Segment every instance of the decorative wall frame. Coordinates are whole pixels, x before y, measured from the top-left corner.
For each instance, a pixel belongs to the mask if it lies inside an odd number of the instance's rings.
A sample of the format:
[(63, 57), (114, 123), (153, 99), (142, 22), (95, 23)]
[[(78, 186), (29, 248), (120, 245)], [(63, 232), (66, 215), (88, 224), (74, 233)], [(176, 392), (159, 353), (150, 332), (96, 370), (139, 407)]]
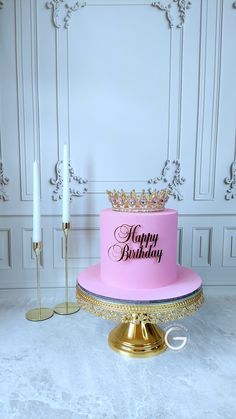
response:
[[(161, 182), (166, 183), (167, 183), (167, 187), (170, 189), (170, 195), (172, 195), (174, 199), (178, 199), (176, 200), (181, 201), (184, 199), (183, 196), (180, 191), (180, 186), (183, 185), (186, 179), (185, 178), (181, 176), (181, 170), (180, 161), (177, 159), (171, 162), (170, 160), (166, 160), (164, 164), (163, 168), (161, 172), (161, 175), (149, 180), (148, 181), (149, 184), (157, 184)], [(168, 172), (170, 171), (171, 167), (172, 165), (172, 176), (168, 177)]]
[[(165, 12), (166, 17), (169, 23), (169, 27), (171, 28), (175, 27), (177, 28), (181, 28), (184, 26), (186, 14), (186, 10), (190, 8), (191, 6), (191, 1), (187, 0), (171, 0), (173, 1), (166, 3), (161, 2), (163, 1), (157, 1), (152, 3), (152, 6), (157, 8)], [(178, 19), (179, 17), (179, 23), (176, 25), (174, 22), (175, 18), (174, 20), (173, 7), (175, 4), (177, 8)]]
[[(45, 5), (47, 8), (52, 10), (52, 20), (54, 25), (58, 30), (62, 25), (65, 29), (69, 28), (70, 21), (73, 13), (86, 6), (86, 2), (80, 0), (76, 1), (73, 5), (69, 5), (65, 0), (48, 0)], [(165, 12), (166, 17), (169, 23), (170, 28), (176, 27), (177, 28), (181, 28), (184, 26), (186, 15), (186, 10), (190, 9), (191, 5), (191, 0), (173, 0), (163, 3), (161, 0), (151, 3), (151, 6), (159, 9)], [(178, 23), (176, 23), (176, 19), (175, 15), (177, 15)], [(0, 0), (0, 4), (4, 2), (4, 0)]]
[[(52, 196), (52, 200), (57, 201), (62, 198), (63, 188), (62, 167), (63, 162), (64, 161), (60, 160), (55, 164), (55, 170), (56, 176), (57, 177), (49, 179), (51, 184), (56, 186), (53, 192)], [(87, 184), (88, 180), (76, 175), (70, 161), (69, 161), (68, 165), (69, 169), (69, 182), (76, 181), (79, 185), (83, 185)], [(72, 197), (80, 197), (87, 193), (88, 189), (85, 187), (81, 190), (70, 188), (70, 200), (72, 200)]]
[(6, 192), (5, 187), (9, 182), (9, 178), (4, 175), (3, 163), (4, 162), (0, 161), (0, 200), (7, 201), (9, 200), (9, 197)]
[(68, 29), (72, 15), (73, 13), (86, 6), (86, 2), (82, 1), (77, 1), (71, 6), (64, 0), (49, 0), (51, 1), (47, 1), (45, 5), (48, 9), (52, 9), (52, 19), (54, 26), (58, 29), (62, 27), (61, 21), (63, 21), (63, 28)]
[(236, 196), (236, 160), (234, 160), (231, 165), (230, 168), (230, 176), (229, 176), (224, 179), (224, 183), (227, 185), (229, 185), (227, 191), (226, 189), (225, 198), (227, 200), (234, 199)]

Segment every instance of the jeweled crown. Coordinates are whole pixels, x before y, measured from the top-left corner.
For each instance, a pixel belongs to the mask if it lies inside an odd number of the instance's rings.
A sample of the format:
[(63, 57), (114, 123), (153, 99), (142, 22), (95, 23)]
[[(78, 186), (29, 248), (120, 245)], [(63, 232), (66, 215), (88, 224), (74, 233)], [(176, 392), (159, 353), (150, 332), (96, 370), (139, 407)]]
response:
[(110, 201), (112, 205), (112, 209), (116, 211), (125, 212), (153, 212), (160, 211), (164, 210), (166, 203), (169, 197), (169, 191), (168, 189), (149, 191), (142, 190), (142, 193), (137, 193), (134, 189), (129, 193), (124, 192), (122, 189), (119, 191), (114, 189), (113, 191), (107, 191), (108, 196)]

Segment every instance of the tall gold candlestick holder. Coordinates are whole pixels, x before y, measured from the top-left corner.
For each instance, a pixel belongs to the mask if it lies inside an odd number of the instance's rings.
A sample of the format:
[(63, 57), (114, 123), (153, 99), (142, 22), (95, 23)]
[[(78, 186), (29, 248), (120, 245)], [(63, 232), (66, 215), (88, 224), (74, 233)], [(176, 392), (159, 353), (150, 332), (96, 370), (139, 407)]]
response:
[(25, 316), (27, 320), (34, 321), (42, 321), (50, 318), (54, 315), (54, 311), (52, 309), (48, 308), (41, 307), (41, 298), (40, 277), (40, 254), (42, 247), (42, 243), (40, 242), (33, 242), (33, 249), (36, 257), (36, 261), (37, 283), (37, 308), (32, 309), (27, 312)]
[(57, 314), (63, 315), (67, 315), (75, 313), (79, 311), (80, 307), (77, 302), (69, 302), (68, 293), (68, 239), (70, 228), (70, 223), (62, 223), (62, 229), (64, 234), (65, 242), (65, 302), (59, 304), (55, 306), (54, 311)]

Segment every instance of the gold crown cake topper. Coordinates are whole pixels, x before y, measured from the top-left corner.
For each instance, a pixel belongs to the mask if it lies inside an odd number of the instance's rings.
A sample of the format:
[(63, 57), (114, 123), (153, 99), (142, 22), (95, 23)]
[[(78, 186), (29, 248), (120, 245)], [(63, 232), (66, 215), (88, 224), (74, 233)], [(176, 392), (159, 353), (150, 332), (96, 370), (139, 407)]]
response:
[(160, 211), (164, 210), (166, 203), (169, 197), (169, 191), (168, 189), (149, 191), (142, 190), (142, 193), (137, 193), (134, 189), (129, 193), (124, 192), (122, 189), (119, 191), (114, 189), (113, 191), (107, 191), (108, 196), (110, 201), (112, 205), (112, 209), (116, 211), (125, 212), (153, 212)]

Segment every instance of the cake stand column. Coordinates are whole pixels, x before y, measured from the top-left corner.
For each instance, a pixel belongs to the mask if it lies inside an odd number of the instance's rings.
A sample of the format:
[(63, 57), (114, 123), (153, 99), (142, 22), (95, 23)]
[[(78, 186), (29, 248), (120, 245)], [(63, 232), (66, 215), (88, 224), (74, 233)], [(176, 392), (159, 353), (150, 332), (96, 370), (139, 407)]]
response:
[(133, 314), (131, 319), (129, 322), (121, 323), (110, 332), (108, 339), (109, 346), (115, 351), (123, 355), (131, 357), (148, 357), (157, 355), (163, 352), (167, 349), (167, 345), (165, 343), (165, 332), (161, 328), (156, 325), (151, 323), (147, 323), (141, 320), (137, 320), (137, 314)]

